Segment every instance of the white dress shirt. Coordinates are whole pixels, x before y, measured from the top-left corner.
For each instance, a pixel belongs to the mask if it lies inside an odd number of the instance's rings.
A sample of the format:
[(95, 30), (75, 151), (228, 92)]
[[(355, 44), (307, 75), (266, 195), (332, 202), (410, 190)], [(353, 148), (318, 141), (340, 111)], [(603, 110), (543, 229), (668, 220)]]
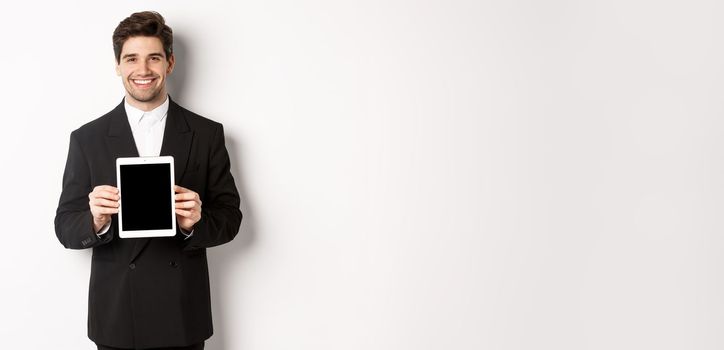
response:
[(124, 104), (125, 109), (138, 152), (140, 157), (156, 157), (160, 155), (169, 104), (169, 99), (167, 98), (162, 104), (151, 111), (145, 112), (132, 106), (127, 101)]
[[(147, 112), (132, 106), (126, 101), (124, 104), (125, 109), (139, 156), (144, 157), (156, 157), (160, 155), (163, 138), (169, 105), (169, 97), (163, 103), (154, 109)], [(110, 227), (110, 221), (97, 233), (100, 236), (106, 233)], [(187, 234), (183, 229), (179, 230), (188, 237), (190, 237), (193, 232)]]

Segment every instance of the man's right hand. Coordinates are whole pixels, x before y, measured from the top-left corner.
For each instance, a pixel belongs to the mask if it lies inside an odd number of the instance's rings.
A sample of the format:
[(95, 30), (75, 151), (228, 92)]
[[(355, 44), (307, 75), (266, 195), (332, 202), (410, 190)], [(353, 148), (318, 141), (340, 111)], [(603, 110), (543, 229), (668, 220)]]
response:
[(93, 224), (95, 232), (99, 232), (104, 225), (111, 221), (111, 215), (118, 213), (119, 204), (118, 200), (120, 199), (118, 188), (107, 185), (102, 185), (100, 186), (96, 186), (89, 195), (89, 203), (90, 209), (93, 219)]

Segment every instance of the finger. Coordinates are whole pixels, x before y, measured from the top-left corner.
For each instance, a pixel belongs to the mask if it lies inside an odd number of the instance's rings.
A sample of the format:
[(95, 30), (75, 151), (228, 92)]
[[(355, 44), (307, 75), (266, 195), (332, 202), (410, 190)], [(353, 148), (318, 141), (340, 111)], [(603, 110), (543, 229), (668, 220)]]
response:
[(178, 213), (183, 213), (182, 215), (186, 217), (193, 218), (200, 218), (201, 216), (200, 211), (192, 209), (189, 209), (177, 208), (174, 210)]
[(181, 193), (192, 192), (192, 191), (188, 189), (181, 186), (176, 185), (175, 184), (174, 189), (176, 193)]
[(198, 194), (194, 192), (187, 192), (185, 193), (180, 193), (175, 195), (175, 200), (178, 201), (198, 201), (200, 200)]
[(97, 214), (111, 215), (109, 214), (116, 214), (120, 211), (119, 210), (118, 208), (98, 207), (96, 207), (96, 210), (93, 211)]
[(108, 185), (100, 185), (94, 187), (93, 192), (98, 191), (106, 191), (114, 193), (118, 193), (120, 191), (116, 187)]
[(196, 207), (198, 203), (194, 201), (178, 201), (180, 202), (175, 202), (175, 207), (178, 208), (189, 209), (194, 208)]
[(92, 192), (89, 196), (91, 199), (94, 198), (103, 198), (111, 200), (117, 200), (121, 197), (118, 194), (110, 191), (101, 190), (96, 192), (96, 191)]
[(187, 218), (192, 218), (193, 214), (193, 212), (189, 210), (179, 209), (175, 209), (175, 213), (180, 216)]
[(108, 207), (115, 208), (119, 207), (119, 202), (100, 198), (95, 198), (90, 201), (90, 205), (101, 207)]

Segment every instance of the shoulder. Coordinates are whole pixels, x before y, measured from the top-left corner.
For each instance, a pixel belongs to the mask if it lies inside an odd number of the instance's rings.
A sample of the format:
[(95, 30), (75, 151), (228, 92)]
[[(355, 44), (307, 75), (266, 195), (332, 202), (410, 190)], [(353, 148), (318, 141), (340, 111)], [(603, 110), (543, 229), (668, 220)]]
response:
[(222, 124), (206, 117), (200, 115), (187, 109), (184, 107), (172, 101), (169, 112), (175, 111), (177, 114), (182, 115), (191, 130), (198, 131), (202, 131), (207, 130), (214, 131), (222, 128)]
[(205, 144), (212, 144), (224, 139), (224, 133), (222, 124), (213, 120), (193, 112), (171, 101), (168, 114), (170, 118), (167, 122), (166, 127), (175, 129), (181, 132), (185, 132), (189, 131), (193, 132), (195, 138)]
[(121, 113), (123, 104), (121, 104), (103, 115), (79, 127), (71, 133), (71, 137), (80, 140), (89, 140), (106, 135), (110, 127), (111, 122), (116, 114)]

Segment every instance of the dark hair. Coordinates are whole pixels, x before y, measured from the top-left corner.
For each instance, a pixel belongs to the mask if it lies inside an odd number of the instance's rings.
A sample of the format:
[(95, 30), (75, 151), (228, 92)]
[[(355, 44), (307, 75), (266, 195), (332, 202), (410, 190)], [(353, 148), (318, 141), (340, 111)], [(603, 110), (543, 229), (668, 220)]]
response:
[(144, 11), (135, 13), (120, 22), (113, 34), (113, 47), (117, 63), (120, 63), (120, 57), (123, 46), (128, 38), (138, 36), (156, 37), (161, 40), (167, 61), (173, 52), (173, 35), (172, 30), (165, 22), (164, 18), (159, 13), (151, 11)]

